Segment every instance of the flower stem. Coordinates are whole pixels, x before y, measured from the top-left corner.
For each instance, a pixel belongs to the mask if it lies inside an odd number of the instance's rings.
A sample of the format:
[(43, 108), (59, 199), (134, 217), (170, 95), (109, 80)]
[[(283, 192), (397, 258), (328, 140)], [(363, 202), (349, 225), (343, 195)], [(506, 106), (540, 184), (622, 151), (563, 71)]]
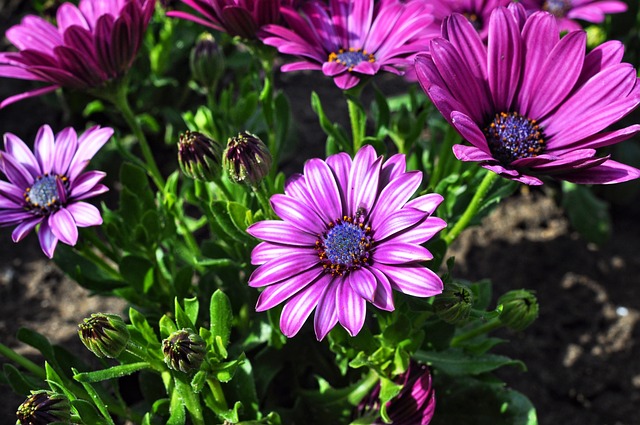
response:
[(361, 90), (361, 85), (344, 92), (346, 96), (350, 122), (352, 131), (352, 135), (353, 153), (355, 154), (362, 146), (365, 136), (366, 120), (366, 116), (364, 112), (359, 98)]
[(375, 385), (375, 384), (379, 382), (379, 378), (377, 373), (374, 369), (370, 369), (366, 377), (362, 379), (357, 387), (349, 394), (348, 399), (349, 403), (355, 406), (359, 404), (362, 399), (369, 394)]
[(17, 353), (5, 345), (0, 342), (0, 355), (1, 355), (21, 366), (25, 369), (32, 373), (40, 379), (45, 380), (46, 378), (46, 374), (45, 369), (39, 366), (33, 362), (21, 355)]
[(483, 324), (468, 331), (458, 335), (452, 338), (450, 345), (453, 347), (460, 345), (464, 341), (468, 340), (480, 335), (485, 334), (493, 330), (500, 328), (503, 324), (497, 316)]
[(269, 199), (268, 195), (266, 192), (264, 183), (261, 183), (255, 186), (252, 186), (252, 189), (259, 202), (260, 206), (263, 211), (265, 218), (273, 218), (274, 214)]
[(450, 245), (456, 238), (469, 224), (480, 208), (483, 200), (487, 194), (498, 174), (488, 171), (481, 182), (469, 204), (463, 214), (450, 231), (443, 238), (447, 245)]

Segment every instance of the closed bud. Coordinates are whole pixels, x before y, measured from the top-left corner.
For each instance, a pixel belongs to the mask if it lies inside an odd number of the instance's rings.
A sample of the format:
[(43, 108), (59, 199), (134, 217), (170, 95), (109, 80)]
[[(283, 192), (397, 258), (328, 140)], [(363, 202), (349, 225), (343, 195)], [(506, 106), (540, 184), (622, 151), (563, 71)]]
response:
[(17, 419), (16, 425), (37, 425), (60, 424), (69, 424), (71, 416), (69, 399), (65, 396), (61, 394), (43, 390), (32, 391), (30, 396), (20, 405), (16, 413)]
[(504, 325), (514, 330), (519, 331), (523, 330), (535, 321), (538, 316), (539, 308), (536, 297), (532, 291), (523, 290), (513, 290), (506, 293), (499, 298), (498, 305), (500, 312), (499, 319)]
[(267, 147), (259, 137), (247, 132), (243, 132), (234, 137), (230, 138), (226, 149), (223, 155), (223, 165), (231, 179), (237, 183), (245, 183), (251, 186), (256, 186), (269, 173), (272, 163), (272, 157)]
[(190, 53), (190, 67), (193, 79), (202, 87), (210, 91), (214, 91), (225, 69), (225, 59), (219, 46), (212, 35), (205, 33), (199, 39)]
[(163, 340), (162, 346), (165, 362), (169, 368), (187, 373), (198, 370), (205, 359), (206, 343), (200, 336), (190, 329), (183, 329), (173, 333), (167, 338)]
[(111, 358), (115, 358), (123, 351), (130, 339), (130, 334), (123, 320), (117, 314), (94, 313), (89, 318), (85, 318), (78, 326), (78, 333), (83, 344), (98, 357), (102, 358), (106, 357)]
[(205, 181), (214, 181), (220, 176), (221, 170), (221, 166), (222, 146), (208, 137), (201, 133), (193, 131), (187, 131), (179, 137), (178, 147), (178, 161), (181, 169), (185, 175), (193, 179)]
[(459, 283), (451, 282), (446, 285), (443, 292), (435, 297), (433, 304), (434, 309), (438, 317), (445, 322), (456, 325), (465, 323), (470, 315), (473, 303), (473, 296), (471, 290), (467, 287)]

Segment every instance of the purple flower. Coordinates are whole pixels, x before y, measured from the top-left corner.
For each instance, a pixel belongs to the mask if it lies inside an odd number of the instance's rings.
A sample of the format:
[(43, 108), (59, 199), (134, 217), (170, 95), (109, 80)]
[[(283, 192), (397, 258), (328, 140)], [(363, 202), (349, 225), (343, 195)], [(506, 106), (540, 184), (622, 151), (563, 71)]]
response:
[(57, 12), (57, 27), (40, 17), (32, 15), (25, 16), (20, 24), (11, 27), (6, 33), (6, 37), (20, 51), (0, 53), (0, 76), (5, 77), (46, 82), (48, 86), (10, 97), (0, 103), (0, 108), (25, 98), (44, 94), (61, 87), (84, 90), (98, 87), (107, 81), (121, 76), (131, 65), (141, 45), (144, 33), (154, 10), (154, 0), (81, 0), (78, 7), (71, 3), (62, 3)]
[(596, 155), (596, 149), (626, 140), (640, 131), (640, 125), (633, 125), (619, 130), (602, 132), (606, 128), (620, 120), (640, 103), (640, 86), (632, 65), (621, 62), (624, 47), (617, 41), (607, 42), (585, 55), (586, 34), (582, 31), (571, 32), (561, 39), (555, 18), (547, 12), (536, 12), (526, 19), (521, 5), (514, 4), (506, 8), (497, 8), (490, 18), (488, 47), (484, 46), (476, 31), (462, 15), (454, 14), (443, 22), (443, 37), (434, 39), (429, 53), (416, 58), (416, 72), (421, 85), (441, 113), (472, 146), (454, 145), (454, 156), (463, 161), (478, 161), (480, 165), (509, 179), (532, 185), (542, 185), (540, 177), (548, 175), (575, 183), (590, 184), (618, 183), (640, 177), (640, 170)]
[[(396, 383), (402, 385), (402, 389), (398, 395), (386, 404), (386, 412), (394, 425), (429, 425), (434, 414), (436, 403), (435, 392), (432, 386), (432, 379), (428, 367), (412, 361), (407, 371), (396, 379)], [(377, 413), (380, 409), (380, 385), (378, 384), (370, 394), (360, 403), (357, 416), (361, 417), (372, 411)], [(375, 425), (384, 425), (383, 420), (379, 417), (370, 424)]]
[(486, 40), (488, 33), (488, 24), (491, 13), (494, 9), (500, 6), (507, 6), (512, 0), (423, 0), (433, 4), (433, 13), (439, 28), (446, 17), (454, 13), (458, 13), (463, 15), (471, 22), (473, 26), (479, 33), (482, 38)]
[(336, 85), (342, 89), (348, 89), (357, 85), (361, 78), (385, 71), (401, 75), (405, 67), (411, 66), (416, 54), (427, 49), (429, 40), (437, 34), (438, 28), (432, 25), (434, 19), (430, 12), (431, 6), (423, 1), (382, 0), (374, 4), (374, 0), (329, 0), (328, 4), (319, 0), (309, 0), (302, 5), (299, 12), (289, 7), (282, 7), (281, 11), (290, 28), (274, 25), (265, 26), (260, 35), (264, 43), (276, 47), (281, 53), (297, 56), (302, 61), (286, 64), (280, 69), (284, 72), (302, 70), (321, 70), (326, 75), (334, 78)]
[(602, 23), (605, 18), (605, 14), (618, 13), (622, 13), (627, 11), (627, 5), (624, 1), (614, 0), (520, 0), (523, 7), (529, 11), (535, 11), (542, 10), (547, 11), (556, 17), (561, 30), (569, 31), (580, 30), (581, 26), (575, 21), (576, 19), (594, 23)]
[(430, 216), (443, 199), (440, 195), (433, 193), (409, 200), (421, 184), (422, 173), (418, 171), (406, 172), (405, 155), (397, 154), (384, 161), (371, 146), (364, 146), (352, 159), (345, 153), (334, 154), (325, 160), (311, 159), (305, 163), (304, 174), (293, 175), (287, 182), (284, 194), (276, 194), (270, 199), (273, 210), (283, 220), (268, 220), (255, 223), (246, 230), (252, 235), (263, 240), (252, 252), (252, 264), (259, 265), (249, 279), (250, 287), (263, 287), (255, 310), (265, 311), (285, 301), (280, 321), (280, 329), (288, 337), (295, 336), (315, 307), (314, 329), (317, 339), (321, 340), (339, 322), (353, 337), (362, 329), (365, 318), (367, 301), (380, 309), (390, 311), (394, 309), (392, 289), (414, 296), (427, 297), (442, 293), (443, 285), (437, 274), (420, 263), (432, 258), (431, 253), (421, 245), (446, 226), (444, 220)]
[(83, 172), (92, 157), (106, 143), (113, 133), (112, 128), (91, 127), (78, 138), (73, 128), (66, 128), (55, 136), (47, 124), (38, 129), (33, 153), (21, 139), (9, 132), (4, 135), (5, 150), (0, 152), (0, 171), (6, 176), (8, 181), (0, 180), (0, 226), (17, 225), (12, 234), (13, 241), (17, 243), (39, 224), (38, 237), (44, 253), (52, 259), (58, 240), (69, 245), (75, 245), (78, 238), (78, 227), (87, 227), (101, 224), (102, 220), (99, 209), (83, 200), (101, 193), (106, 192), (109, 188), (99, 183), (105, 176), (105, 172), (95, 171)]
[(290, 2), (290, 0), (180, 0), (186, 5), (198, 12), (202, 17), (181, 11), (173, 11), (167, 12), (167, 16), (189, 20), (197, 23), (234, 36), (239, 36), (246, 39), (256, 39), (258, 30), (266, 24), (279, 23), (281, 19), (280, 10), (280, 5)]

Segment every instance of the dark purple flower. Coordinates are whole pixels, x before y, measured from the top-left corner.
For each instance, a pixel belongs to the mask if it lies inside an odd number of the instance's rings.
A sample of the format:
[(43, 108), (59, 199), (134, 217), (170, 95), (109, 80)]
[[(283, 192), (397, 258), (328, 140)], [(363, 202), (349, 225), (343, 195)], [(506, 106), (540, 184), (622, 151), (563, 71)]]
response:
[(19, 24), (12, 27), (6, 32), (6, 37), (20, 51), (0, 53), (0, 76), (27, 80), (42, 81), (51, 85), (10, 97), (0, 103), (0, 108), (22, 99), (47, 93), (61, 87), (84, 90), (99, 87), (107, 81), (121, 76), (131, 65), (142, 43), (144, 33), (154, 10), (154, 0), (81, 0), (78, 7), (71, 3), (62, 3), (57, 12), (57, 26), (37, 16), (27, 15)]
[(423, 174), (418, 171), (406, 172), (405, 155), (397, 154), (384, 161), (371, 146), (365, 146), (351, 159), (345, 152), (330, 156), (326, 160), (312, 159), (305, 163), (304, 174), (293, 175), (287, 182), (284, 194), (276, 194), (271, 199), (273, 210), (283, 220), (266, 220), (254, 224), (246, 230), (252, 235), (263, 240), (252, 252), (252, 264), (259, 265), (248, 280), (251, 287), (265, 287), (258, 299), (256, 311), (265, 311), (285, 301), (280, 321), (281, 330), (288, 337), (294, 337), (315, 308), (314, 326), (317, 339), (321, 340), (339, 322), (353, 337), (362, 329), (365, 318), (367, 301), (380, 309), (390, 311), (394, 309), (392, 289), (414, 296), (427, 297), (441, 293), (443, 286), (441, 278), (421, 263), (432, 258), (431, 253), (421, 245), (446, 226), (444, 220), (430, 216), (443, 199), (440, 195), (433, 193), (409, 200), (421, 184)]
[(297, 11), (289, 7), (283, 7), (281, 11), (289, 27), (266, 25), (260, 35), (264, 43), (276, 47), (281, 53), (297, 56), (301, 61), (283, 65), (282, 72), (302, 70), (321, 70), (326, 75), (334, 78), (335, 84), (343, 90), (356, 86), (363, 77), (374, 75), (381, 71), (402, 74), (405, 68), (412, 65), (416, 53), (427, 50), (429, 40), (438, 34), (438, 27), (432, 25), (434, 19), (430, 12), (431, 6), (423, 1), (382, 0), (374, 4), (374, 0), (329, 0), (328, 4), (319, 0), (311, 0), (304, 3)]
[(480, 165), (509, 179), (532, 185), (542, 185), (541, 176), (548, 176), (581, 184), (601, 184), (622, 182), (640, 177), (640, 170), (614, 161), (607, 156), (596, 156), (596, 149), (626, 140), (640, 131), (640, 125), (633, 125), (619, 130), (603, 132), (606, 128), (620, 120), (640, 103), (640, 87), (633, 65), (622, 63), (623, 47), (619, 41), (609, 41), (585, 55), (586, 34), (582, 31), (571, 32), (561, 39), (555, 18), (547, 12), (536, 12), (526, 19), (521, 5), (513, 4), (506, 8), (497, 8), (491, 16), (487, 48), (465, 16), (454, 14), (443, 22), (443, 37), (432, 40), (429, 54), (420, 55), (416, 60), (416, 72), (421, 85), (441, 113), (471, 145), (454, 145), (455, 157), (463, 161), (478, 161)]
[(246, 39), (257, 39), (257, 31), (262, 27), (268, 24), (279, 23), (281, 18), (280, 9), (281, 4), (286, 4), (291, 0), (180, 0), (186, 5), (195, 10), (200, 16), (181, 11), (173, 11), (167, 12), (167, 16), (189, 20), (197, 23), (234, 36), (239, 36)]
[(77, 227), (87, 227), (101, 224), (102, 220), (99, 209), (83, 200), (101, 193), (107, 192), (108, 188), (99, 182), (105, 177), (105, 172), (95, 171), (83, 172), (92, 157), (106, 143), (113, 133), (112, 128), (91, 127), (78, 138), (73, 128), (66, 128), (55, 136), (47, 124), (39, 128), (34, 147), (35, 155), (20, 138), (8, 132), (4, 136), (5, 151), (0, 151), (0, 171), (7, 177), (8, 181), (0, 180), (0, 226), (17, 225), (12, 234), (13, 241), (18, 242), (39, 224), (38, 235), (41, 247), (46, 255), (51, 258), (59, 240), (69, 245), (75, 245), (78, 237)]
[[(428, 367), (415, 362), (411, 362), (407, 371), (396, 379), (396, 383), (402, 385), (402, 389), (398, 395), (386, 404), (386, 411), (393, 425), (429, 425), (434, 414), (436, 403), (435, 392), (432, 386), (432, 379)], [(380, 410), (380, 385), (378, 384), (370, 394), (360, 403), (358, 415), (360, 417)], [(387, 424), (378, 416), (371, 424), (376, 425), (382, 425)]]
[(529, 11), (535, 11), (542, 10), (547, 11), (556, 17), (561, 30), (569, 31), (580, 30), (581, 26), (574, 20), (581, 20), (593, 23), (602, 23), (605, 18), (605, 14), (620, 13), (627, 11), (628, 6), (624, 1), (614, 0), (520, 0), (523, 7)]

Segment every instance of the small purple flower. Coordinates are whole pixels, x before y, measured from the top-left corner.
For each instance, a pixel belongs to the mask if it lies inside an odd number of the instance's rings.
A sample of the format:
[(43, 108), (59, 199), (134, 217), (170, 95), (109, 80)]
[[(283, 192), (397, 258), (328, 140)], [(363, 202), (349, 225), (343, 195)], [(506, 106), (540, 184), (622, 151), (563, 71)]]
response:
[(78, 227), (87, 227), (102, 224), (102, 219), (99, 210), (94, 206), (82, 200), (106, 192), (109, 188), (99, 183), (105, 176), (105, 172), (95, 171), (83, 172), (92, 157), (106, 143), (113, 133), (112, 128), (91, 127), (78, 138), (73, 128), (66, 128), (55, 136), (47, 124), (40, 128), (35, 141), (34, 154), (20, 138), (8, 132), (4, 136), (5, 151), (0, 151), (0, 171), (7, 177), (8, 181), (0, 180), (0, 226), (17, 225), (12, 234), (13, 242), (20, 241), (39, 224), (38, 235), (40, 244), (45, 254), (52, 259), (58, 240), (69, 245), (75, 245), (78, 238)]
[(585, 31), (574, 31), (561, 38), (555, 18), (547, 12), (536, 12), (526, 19), (521, 5), (513, 4), (506, 8), (497, 8), (490, 18), (487, 48), (470, 23), (462, 15), (454, 14), (443, 22), (443, 37), (432, 40), (429, 54), (420, 55), (416, 60), (416, 72), (422, 87), (442, 114), (471, 145), (455, 145), (453, 151), (458, 160), (479, 162), (481, 166), (510, 179), (533, 185), (543, 184), (541, 177), (546, 176), (581, 184), (602, 184), (622, 182), (640, 177), (640, 170), (612, 160), (607, 156), (596, 156), (596, 149), (626, 140), (640, 131), (640, 124), (617, 130), (602, 132), (631, 112), (640, 102), (640, 86), (633, 66), (622, 62), (623, 46), (619, 41), (609, 41), (585, 55), (586, 37)]
[(429, 40), (438, 34), (438, 27), (432, 25), (434, 19), (431, 13), (431, 6), (423, 1), (382, 0), (374, 4), (374, 0), (329, 0), (328, 4), (319, 0), (311, 0), (304, 3), (297, 11), (289, 7), (282, 7), (281, 11), (289, 28), (276, 25), (266, 25), (259, 35), (264, 43), (275, 47), (282, 53), (296, 56), (303, 60), (282, 66), (282, 72), (302, 70), (321, 70), (326, 75), (332, 77), (339, 88), (348, 89), (357, 85), (361, 78), (385, 71), (401, 75), (406, 67), (411, 66), (416, 54), (427, 49)]
[(20, 51), (0, 53), (0, 77), (5, 77), (45, 82), (48, 86), (10, 97), (0, 103), (0, 108), (25, 98), (41, 95), (62, 87), (84, 90), (99, 87), (107, 81), (119, 77), (129, 69), (142, 43), (143, 36), (154, 10), (154, 0), (81, 0), (78, 7), (71, 3), (63, 3), (57, 10), (57, 27), (39, 16), (27, 15), (20, 23), (10, 28), (6, 33), (6, 37)]
[(287, 182), (284, 194), (276, 194), (270, 199), (273, 210), (283, 220), (266, 220), (254, 224), (246, 230), (253, 236), (265, 240), (252, 251), (252, 264), (259, 265), (249, 279), (250, 287), (263, 287), (255, 310), (264, 311), (286, 301), (280, 320), (280, 329), (288, 337), (294, 337), (315, 308), (314, 328), (317, 339), (321, 340), (338, 322), (354, 337), (364, 324), (367, 301), (382, 310), (390, 311), (394, 309), (392, 289), (414, 296), (427, 297), (442, 293), (443, 285), (439, 276), (421, 263), (432, 258), (431, 253), (421, 245), (446, 226), (444, 220), (430, 216), (443, 199), (440, 195), (432, 193), (409, 200), (421, 184), (422, 172), (406, 170), (405, 155), (397, 154), (384, 161), (371, 146), (364, 146), (352, 160), (346, 152), (330, 156), (326, 160), (312, 159), (305, 163), (304, 173), (292, 176)]
[(556, 17), (561, 30), (566, 31), (580, 30), (582, 26), (574, 20), (581, 20), (593, 23), (603, 23), (606, 14), (621, 13), (626, 12), (628, 7), (624, 1), (614, 0), (521, 0), (521, 3), (525, 9), (531, 12), (541, 10), (547, 11)]
[[(402, 385), (402, 389), (396, 397), (387, 403), (386, 410), (389, 417), (394, 425), (427, 425), (431, 422), (436, 406), (435, 392), (432, 386), (432, 379), (428, 367), (412, 361), (407, 371), (396, 379), (396, 383)], [(380, 385), (378, 384), (368, 396), (360, 403), (358, 417), (364, 416), (371, 412), (378, 412), (380, 408)], [(375, 425), (384, 425), (383, 420), (379, 417), (370, 424)]]
[(280, 4), (287, 4), (291, 0), (180, 0), (186, 5), (195, 10), (200, 16), (181, 11), (167, 11), (167, 16), (189, 20), (216, 30), (251, 40), (257, 38), (256, 32), (262, 27), (268, 24), (279, 23), (281, 19), (280, 12)]

